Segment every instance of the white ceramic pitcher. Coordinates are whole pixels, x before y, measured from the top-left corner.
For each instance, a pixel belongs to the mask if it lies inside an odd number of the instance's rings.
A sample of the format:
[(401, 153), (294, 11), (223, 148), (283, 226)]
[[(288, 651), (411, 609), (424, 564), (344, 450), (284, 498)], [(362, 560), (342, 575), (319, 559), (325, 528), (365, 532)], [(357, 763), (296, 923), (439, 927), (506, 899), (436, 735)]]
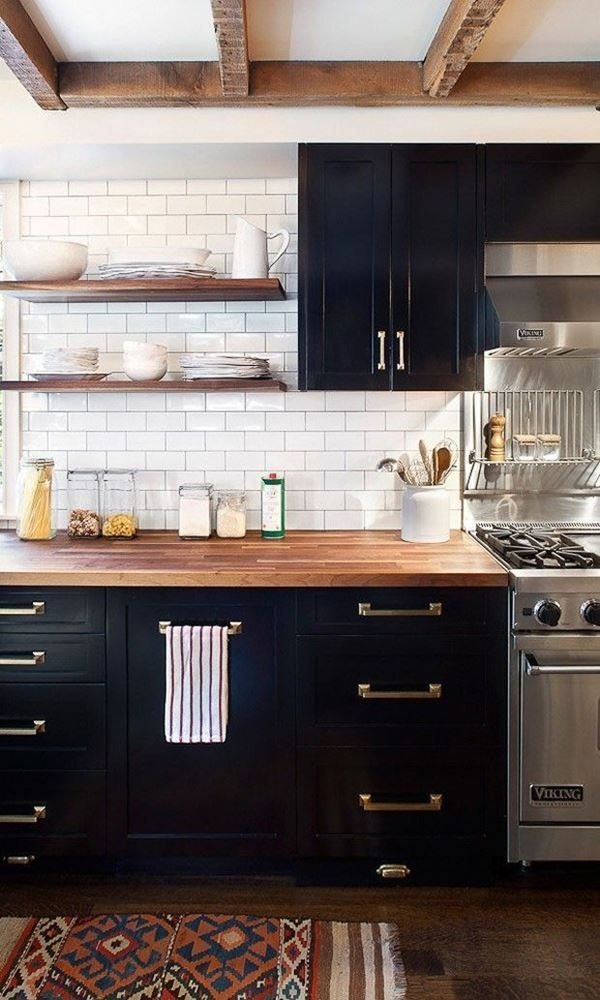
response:
[[(237, 220), (234, 244), (232, 274), (232, 278), (266, 278), (270, 269), (288, 248), (290, 240), (290, 232), (281, 228), (269, 234), (240, 216)], [(282, 244), (278, 252), (269, 265), (268, 252), (268, 240), (278, 237), (282, 237)]]

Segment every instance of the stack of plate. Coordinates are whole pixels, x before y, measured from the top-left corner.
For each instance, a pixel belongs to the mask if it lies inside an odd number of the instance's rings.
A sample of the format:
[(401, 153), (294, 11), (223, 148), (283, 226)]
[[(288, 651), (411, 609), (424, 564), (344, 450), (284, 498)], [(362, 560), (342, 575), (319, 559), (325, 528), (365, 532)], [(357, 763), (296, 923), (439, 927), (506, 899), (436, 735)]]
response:
[(216, 268), (205, 265), (211, 251), (203, 248), (171, 247), (157, 247), (155, 248), (133, 248), (110, 251), (108, 263), (99, 265), (99, 276), (106, 279), (201, 278), (214, 277)]
[(36, 379), (61, 378), (67, 376), (73, 378), (95, 380), (104, 378), (106, 374), (98, 373), (98, 348), (55, 348), (46, 350), (42, 354), (41, 365), (42, 371), (32, 375)]
[(271, 377), (269, 361), (265, 359), (247, 356), (221, 355), (205, 355), (193, 353), (181, 355), (180, 364), (185, 379), (192, 380), (205, 379), (243, 378), (248, 379), (267, 378)]

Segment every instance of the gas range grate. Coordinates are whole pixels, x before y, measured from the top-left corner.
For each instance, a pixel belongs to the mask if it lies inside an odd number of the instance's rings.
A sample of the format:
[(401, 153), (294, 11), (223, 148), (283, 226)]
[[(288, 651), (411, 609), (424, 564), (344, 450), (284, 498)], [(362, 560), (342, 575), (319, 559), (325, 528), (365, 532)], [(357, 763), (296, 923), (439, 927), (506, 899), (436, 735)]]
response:
[(517, 568), (558, 570), (567, 569), (590, 569), (600, 565), (600, 558), (580, 545), (566, 532), (550, 528), (547, 523), (537, 527), (531, 522), (522, 527), (515, 523), (504, 526), (499, 523), (488, 525), (484, 522), (477, 525), (477, 536), (482, 539), (491, 550), (498, 553), (508, 564)]
[(589, 533), (600, 532), (600, 522), (543, 521), (498, 521), (490, 522), (482, 521), (476, 523), (476, 529), (480, 528), (485, 531), (490, 531), (496, 529), (508, 529), (514, 531), (529, 531), (533, 530), (552, 531), (579, 531), (583, 533)]

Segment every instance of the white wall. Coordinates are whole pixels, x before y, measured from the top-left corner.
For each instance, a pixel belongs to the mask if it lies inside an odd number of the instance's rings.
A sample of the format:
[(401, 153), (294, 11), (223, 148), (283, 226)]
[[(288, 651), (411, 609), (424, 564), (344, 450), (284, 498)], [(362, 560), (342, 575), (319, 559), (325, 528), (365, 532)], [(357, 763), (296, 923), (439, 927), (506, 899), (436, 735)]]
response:
[[(218, 488), (247, 489), (251, 527), (258, 527), (260, 474), (273, 468), (287, 473), (289, 528), (399, 528), (402, 494), (397, 476), (373, 471), (383, 455), (416, 450), (421, 435), (432, 443), (447, 434), (460, 440), (460, 397), (452, 393), (321, 392), (299, 393), (157, 393), (27, 394), (23, 396), (23, 447), (28, 454), (49, 454), (55, 458), (60, 491), (61, 525), (66, 521), (65, 471), (70, 467), (132, 467), (139, 470), (141, 525), (148, 528), (177, 527), (177, 488), (180, 483), (208, 480)], [(286, 302), (209, 303), (144, 303), (24, 305), (22, 313), (22, 360), (25, 371), (39, 370), (39, 353), (48, 346), (100, 346), (102, 370), (120, 370), (122, 340), (135, 338), (168, 344), (171, 370), (176, 371), (182, 350), (242, 352), (269, 356), (275, 369), (293, 388), (297, 371), (297, 184), (295, 178), (216, 179), (111, 181), (33, 181), (22, 184), (22, 235), (80, 239), (90, 246), (92, 268), (105, 259), (109, 247), (186, 244), (212, 247), (219, 271), (229, 271), (235, 219), (238, 213), (269, 229), (284, 225), (293, 232), (290, 250), (275, 268), (288, 290)], [(450, 483), (453, 526), (461, 524), (457, 472)]]

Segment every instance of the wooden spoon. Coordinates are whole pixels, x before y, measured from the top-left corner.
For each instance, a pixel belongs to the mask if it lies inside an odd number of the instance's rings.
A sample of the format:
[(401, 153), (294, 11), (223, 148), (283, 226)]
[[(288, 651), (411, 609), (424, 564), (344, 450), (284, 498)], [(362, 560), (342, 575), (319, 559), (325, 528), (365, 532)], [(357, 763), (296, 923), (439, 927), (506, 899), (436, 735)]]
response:
[(427, 444), (421, 439), (419, 442), (419, 450), (424, 467), (427, 475), (428, 485), (434, 485), (432, 465), (431, 456)]
[(434, 484), (441, 485), (449, 472), (452, 466), (453, 459), (451, 451), (448, 447), (443, 445), (435, 447), (433, 459), (435, 471)]

